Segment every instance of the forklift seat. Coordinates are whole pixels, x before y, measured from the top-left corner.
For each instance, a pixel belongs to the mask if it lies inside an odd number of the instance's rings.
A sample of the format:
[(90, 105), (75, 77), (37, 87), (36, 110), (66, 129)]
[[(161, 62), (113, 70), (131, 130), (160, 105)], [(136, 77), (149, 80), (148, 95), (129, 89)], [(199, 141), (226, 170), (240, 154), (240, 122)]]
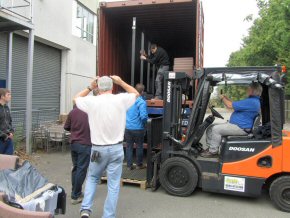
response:
[(257, 129), (260, 125), (261, 123), (261, 117), (259, 113), (255, 118), (253, 124), (252, 128), (247, 131), (245, 131), (249, 134), (242, 136), (224, 136), (223, 138), (234, 140), (235, 139), (243, 139), (247, 138), (248, 139), (252, 139), (254, 136), (254, 134), (253, 134)]
[(254, 132), (257, 130), (261, 123), (261, 116), (259, 113), (254, 120), (252, 129), (251, 130), (252, 135), (253, 133)]
[(255, 137), (254, 136), (254, 132), (257, 130), (261, 123), (261, 117), (259, 113), (255, 118), (253, 124), (252, 128), (251, 129), (248, 133), (248, 137), (251, 138)]

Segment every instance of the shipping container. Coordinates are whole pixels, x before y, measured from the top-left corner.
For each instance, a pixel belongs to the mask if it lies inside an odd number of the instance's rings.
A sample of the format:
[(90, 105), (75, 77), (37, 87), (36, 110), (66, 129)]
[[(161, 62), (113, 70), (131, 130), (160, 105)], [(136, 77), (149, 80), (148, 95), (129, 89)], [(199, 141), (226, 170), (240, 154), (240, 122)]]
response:
[(155, 72), (146, 62), (140, 62), (140, 50), (143, 49), (148, 52), (149, 43), (155, 43), (165, 49), (170, 57), (171, 63), (171, 71), (173, 67), (174, 58), (180, 58), (189, 57), (193, 58), (194, 62), (193, 66), (200, 69), (203, 65), (204, 18), (202, 6), (200, 0), (132, 0), (130, 1), (100, 2), (99, 19), (98, 64), (98, 72), (99, 76), (116, 74), (120, 76), (128, 83), (135, 84), (141, 81), (147, 86), (147, 91), (153, 92)]

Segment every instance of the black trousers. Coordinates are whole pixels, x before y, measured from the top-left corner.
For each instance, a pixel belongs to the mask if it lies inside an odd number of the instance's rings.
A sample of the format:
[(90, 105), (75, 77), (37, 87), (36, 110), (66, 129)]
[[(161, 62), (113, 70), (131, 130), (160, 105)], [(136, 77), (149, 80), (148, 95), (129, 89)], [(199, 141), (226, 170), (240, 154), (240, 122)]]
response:
[(72, 187), (71, 199), (76, 199), (81, 196), (82, 192), (82, 186), (84, 181), (86, 177), (87, 169), (89, 165), (90, 162), (91, 146), (74, 143), (75, 144), (71, 144), (71, 156), (73, 165), (71, 177)]

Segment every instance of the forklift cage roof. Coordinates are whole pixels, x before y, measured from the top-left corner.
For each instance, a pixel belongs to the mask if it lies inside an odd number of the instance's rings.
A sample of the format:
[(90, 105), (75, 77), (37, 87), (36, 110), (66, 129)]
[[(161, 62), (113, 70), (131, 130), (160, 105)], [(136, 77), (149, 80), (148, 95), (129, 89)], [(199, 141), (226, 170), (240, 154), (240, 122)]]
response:
[(205, 68), (202, 74), (206, 76), (208, 80), (212, 80), (216, 82), (221, 82), (225, 83), (225, 84), (229, 82), (232, 84), (248, 83), (255, 82), (265, 83), (266, 81), (266, 85), (271, 85), (269, 84), (277, 85), (277, 87), (281, 87), (280, 80), (277, 76), (278, 73), (281, 73), (281, 68), (282, 67), (279, 66), (275, 67), (243, 67), (221, 68)]

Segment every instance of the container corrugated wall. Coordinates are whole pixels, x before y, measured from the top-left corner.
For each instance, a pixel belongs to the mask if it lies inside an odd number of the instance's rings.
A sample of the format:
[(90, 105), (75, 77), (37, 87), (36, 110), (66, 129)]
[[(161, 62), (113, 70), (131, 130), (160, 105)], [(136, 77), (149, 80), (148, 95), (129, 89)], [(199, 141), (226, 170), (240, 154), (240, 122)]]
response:
[(100, 27), (99, 34), (99, 49), (98, 72), (98, 76), (111, 75), (118, 75), (127, 81), (129, 79), (128, 70), (130, 66), (126, 58), (122, 53), (122, 49), (124, 49), (124, 46), (119, 39), (120, 35), (118, 26), (116, 26), (109, 16), (106, 16), (106, 12), (104, 10), (100, 10), (99, 16), (100, 22), (99, 29)]

